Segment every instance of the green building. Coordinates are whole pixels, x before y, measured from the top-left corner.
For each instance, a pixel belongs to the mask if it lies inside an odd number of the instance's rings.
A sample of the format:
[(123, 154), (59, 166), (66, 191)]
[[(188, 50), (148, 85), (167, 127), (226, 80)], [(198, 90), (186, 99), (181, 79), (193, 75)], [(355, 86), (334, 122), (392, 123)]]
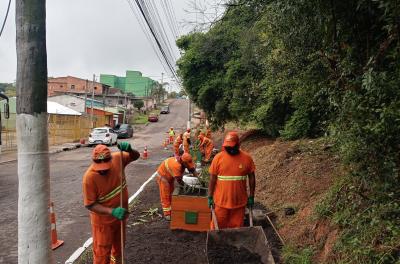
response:
[(121, 89), (124, 93), (131, 93), (136, 96), (143, 97), (150, 96), (152, 90), (157, 84), (157, 82), (148, 77), (144, 77), (141, 72), (137, 71), (131, 71), (127, 70), (126, 73), (126, 77), (121, 77), (113, 75), (103, 74), (100, 75), (100, 82), (104, 84), (108, 85), (112, 87)]

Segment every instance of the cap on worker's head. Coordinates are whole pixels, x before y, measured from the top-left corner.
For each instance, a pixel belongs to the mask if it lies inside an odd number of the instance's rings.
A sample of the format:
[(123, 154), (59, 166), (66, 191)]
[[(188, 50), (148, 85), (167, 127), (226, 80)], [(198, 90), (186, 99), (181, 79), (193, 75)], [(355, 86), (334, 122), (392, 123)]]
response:
[(93, 170), (98, 171), (102, 171), (109, 170), (111, 167), (112, 162), (111, 161), (112, 155), (111, 157), (111, 152), (107, 146), (103, 145), (98, 145), (93, 149), (92, 158), (93, 162), (94, 162), (92, 166)]
[(239, 137), (237, 133), (235, 132), (230, 132), (225, 136), (224, 141), (222, 146), (225, 147), (233, 147), (238, 144), (239, 144)]
[(188, 169), (194, 168), (195, 166), (195, 165), (193, 161), (192, 156), (188, 153), (184, 153), (181, 157), (181, 161), (186, 163)]

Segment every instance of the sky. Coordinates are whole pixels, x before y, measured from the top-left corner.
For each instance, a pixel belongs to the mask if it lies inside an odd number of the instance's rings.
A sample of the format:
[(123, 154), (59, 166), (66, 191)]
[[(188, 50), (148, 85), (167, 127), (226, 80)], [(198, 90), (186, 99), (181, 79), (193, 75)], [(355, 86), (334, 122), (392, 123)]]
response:
[[(93, 73), (97, 76), (101, 73), (125, 76), (125, 70), (137, 70), (157, 81), (161, 80), (161, 73), (165, 72), (164, 81), (174, 84), (170, 74), (166, 73), (130, 8), (127, 0), (47, 0), (46, 7), (47, 17), (46, 21), (47, 43), (48, 75), (54, 77), (70, 75), (89, 80), (93, 78)], [(12, 0), (11, 7), (3, 34), (0, 38), (0, 82), (14, 82), (16, 78), (15, 14), (15, 0)], [(203, 0), (168, 0), (172, 3), (176, 16), (177, 23), (181, 35), (187, 33), (194, 28), (186, 22), (201, 20), (198, 14), (188, 11), (193, 10), (193, 1), (207, 3)], [(0, 25), (4, 21), (8, 0), (0, 0)], [(173, 48), (174, 55), (179, 58), (179, 52), (175, 44)], [(177, 85), (172, 85), (174, 90), (178, 89)], [(169, 28), (165, 22), (166, 31)], [(168, 35), (173, 39), (172, 33)]]

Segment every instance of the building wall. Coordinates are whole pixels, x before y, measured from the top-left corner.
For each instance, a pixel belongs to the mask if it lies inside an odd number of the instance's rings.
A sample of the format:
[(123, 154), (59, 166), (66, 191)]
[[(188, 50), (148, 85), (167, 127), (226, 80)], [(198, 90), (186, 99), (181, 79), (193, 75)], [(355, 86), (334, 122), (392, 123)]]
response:
[(104, 88), (102, 83), (89, 81), (87, 82), (86, 80), (70, 76), (65, 77), (48, 78), (48, 96), (52, 96), (61, 93), (73, 93), (78, 94), (91, 93), (94, 87), (94, 94), (103, 94)]
[(127, 70), (126, 73), (126, 77), (121, 77), (113, 75), (103, 74), (100, 75), (100, 82), (109, 86), (121, 89), (124, 93), (131, 93), (138, 97), (145, 97), (151, 95), (151, 91), (153, 87), (157, 82), (148, 77), (144, 77), (141, 72), (137, 71), (131, 71)]

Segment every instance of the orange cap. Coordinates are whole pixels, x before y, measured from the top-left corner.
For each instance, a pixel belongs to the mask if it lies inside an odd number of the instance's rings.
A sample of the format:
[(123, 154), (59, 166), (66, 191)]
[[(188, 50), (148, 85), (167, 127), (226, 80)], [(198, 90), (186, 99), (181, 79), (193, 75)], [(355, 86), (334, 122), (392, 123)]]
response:
[(93, 162), (92, 169), (96, 171), (100, 171), (109, 170), (111, 167), (112, 162), (111, 161), (112, 155), (111, 157), (111, 152), (107, 146), (103, 145), (98, 145), (93, 149), (92, 156)]
[(195, 168), (195, 167), (192, 157), (189, 153), (184, 153), (181, 157), (181, 161), (186, 163), (187, 164), (187, 168), (190, 169)]
[(232, 147), (238, 144), (239, 144), (239, 137), (237, 133), (235, 132), (229, 132), (225, 137), (224, 141), (222, 146), (225, 147)]

